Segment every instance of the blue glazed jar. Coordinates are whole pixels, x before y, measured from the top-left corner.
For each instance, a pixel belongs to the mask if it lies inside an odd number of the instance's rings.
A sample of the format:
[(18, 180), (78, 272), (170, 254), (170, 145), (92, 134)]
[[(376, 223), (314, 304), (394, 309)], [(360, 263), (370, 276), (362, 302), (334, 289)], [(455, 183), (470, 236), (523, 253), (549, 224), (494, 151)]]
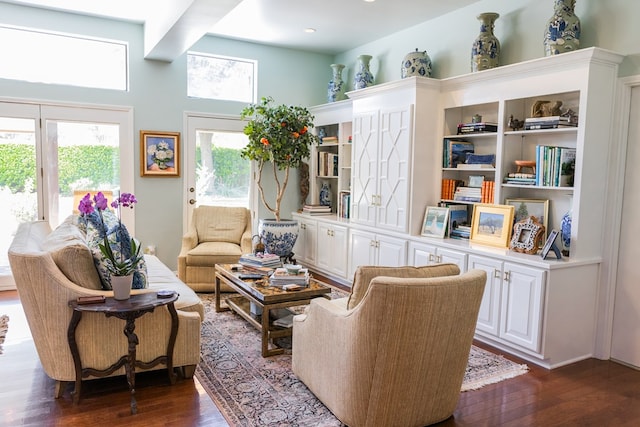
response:
[(579, 49), (579, 41), (581, 32), (580, 21), (574, 12), (575, 0), (555, 0), (554, 9), (554, 15), (548, 20), (545, 31), (544, 40), (545, 56), (551, 56)]
[(561, 227), (562, 253), (565, 256), (569, 256), (570, 254), (571, 232), (572, 220), (572, 213), (571, 209), (564, 214), (561, 220)]
[(368, 55), (361, 55), (357, 57), (358, 61), (358, 69), (355, 75), (354, 80), (354, 89), (362, 89), (373, 85), (374, 77), (369, 68), (372, 56)]
[(401, 78), (405, 78), (413, 76), (431, 77), (432, 71), (432, 62), (426, 51), (420, 52), (416, 48), (415, 52), (411, 52), (403, 58), (401, 69)]
[(332, 72), (332, 80), (330, 80), (328, 84), (328, 88), (327, 101), (332, 102), (339, 101), (345, 99), (344, 91), (345, 87), (344, 82), (342, 79), (342, 71), (344, 68), (344, 64), (331, 64)]
[(319, 199), (320, 205), (325, 206), (331, 206), (331, 191), (330, 187), (328, 183), (323, 183), (320, 190)]

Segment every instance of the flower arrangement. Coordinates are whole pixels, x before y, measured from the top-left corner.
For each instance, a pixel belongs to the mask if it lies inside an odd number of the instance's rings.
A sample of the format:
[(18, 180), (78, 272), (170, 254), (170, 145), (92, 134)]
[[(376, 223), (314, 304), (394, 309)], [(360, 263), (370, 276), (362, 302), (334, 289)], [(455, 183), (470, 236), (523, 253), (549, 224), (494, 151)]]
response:
[[(113, 227), (109, 227), (105, 221), (103, 212), (108, 208), (108, 201), (102, 192), (98, 192), (92, 200), (89, 192), (80, 201), (78, 208), (82, 218), (93, 223), (100, 234), (102, 241), (99, 245), (100, 251), (107, 260), (106, 267), (113, 276), (126, 276), (134, 273), (137, 266), (144, 257), (140, 254), (141, 245), (136, 244), (135, 240), (129, 236), (121, 220), (121, 208), (132, 208), (137, 201), (134, 195), (130, 193), (123, 193), (110, 204), (117, 212), (118, 221)], [(115, 254), (108, 236), (115, 235), (115, 244), (120, 246)], [(97, 216), (92, 214), (97, 211)]]
[[(242, 158), (258, 161), (258, 172), (256, 180), (262, 202), (267, 209), (275, 215), (276, 220), (280, 221), (280, 208), (282, 199), (288, 183), (290, 168), (298, 168), (306, 157), (310, 156), (310, 145), (319, 143), (318, 137), (308, 130), (313, 127), (313, 117), (307, 108), (297, 106), (273, 105), (272, 97), (263, 97), (259, 104), (251, 104), (243, 109), (241, 113), (241, 119), (249, 118), (243, 133), (249, 137), (249, 143), (241, 151)], [(275, 202), (268, 202), (262, 185), (262, 174), (264, 167), (267, 162), (272, 162), (274, 179), (276, 184), (276, 195)], [(278, 170), (286, 172), (281, 183), (278, 174)]]
[(158, 144), (150, 145), (147, 149), (147, 153), (152, 159), (154, 163), (149, 169), (152, 170), (164, 170), (168, 169), (168, 163), (172, 161), (174, 157), (174, 152), (171, 148), (169, 143), (161, 140)]

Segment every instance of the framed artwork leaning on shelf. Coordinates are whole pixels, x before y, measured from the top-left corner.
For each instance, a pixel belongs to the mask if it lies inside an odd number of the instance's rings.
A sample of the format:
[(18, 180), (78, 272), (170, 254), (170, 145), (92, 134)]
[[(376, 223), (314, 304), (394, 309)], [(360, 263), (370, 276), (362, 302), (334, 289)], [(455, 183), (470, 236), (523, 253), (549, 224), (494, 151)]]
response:
[(443, 207), (427, 207), (426, 210), (421, 235), (429, 237), (433, 237), (444, 238), (449, 217), (449, 208)]
[(510, 205), (476, 204), (474, 206), (471, 229), (470, 242), (499, 247), (504, 248), (508, 248), (511, 235), (514, 213), (514, 207)]
[(546, 240), (548, 225), (548, 220), (549, 200), (543, 199), (534, 199), (514, 198), (505, 200), (505, 205), (509, 205), (514, 206), (514, 225), (519, 222), (525, 220), (531, 216), (535, 217), (536, 221), (544, 226), (545, 232), (543, 236), (543, 240)]

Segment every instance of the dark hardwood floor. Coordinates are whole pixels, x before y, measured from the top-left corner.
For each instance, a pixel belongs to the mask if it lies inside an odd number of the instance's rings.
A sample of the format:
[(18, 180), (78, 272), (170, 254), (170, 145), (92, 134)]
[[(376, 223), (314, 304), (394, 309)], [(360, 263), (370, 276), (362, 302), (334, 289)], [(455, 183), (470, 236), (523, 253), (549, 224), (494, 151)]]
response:
[[(61, 399), (54, 399), (54, 382), (43, 373), (16, 291), (0, 292), (0, 314), (10, 315), (9, 330), (0, 359), (0, 426), (101, 426), (106, 425), (129, 426), (227, 426), (225, 420), (196, 379), (190, 380), (181, 379), (173, 387), (168, 384), (165, 371), (138, 375), (136, 391), (139, 414), (131, 415), (129, 409), (129, 393), (124, 377), (86, 381), (83, 387), (83, 397), (79, 405), (72, 404), (69, 387)], [(454, 416), (438, 426), (640, 426), (640, 372), (613, 362), (591, 359), (550, 371), (529, 363), (530, 373), (477, 390), (462, 393)], [(525, 362), (505, 355), (521, 364)]]

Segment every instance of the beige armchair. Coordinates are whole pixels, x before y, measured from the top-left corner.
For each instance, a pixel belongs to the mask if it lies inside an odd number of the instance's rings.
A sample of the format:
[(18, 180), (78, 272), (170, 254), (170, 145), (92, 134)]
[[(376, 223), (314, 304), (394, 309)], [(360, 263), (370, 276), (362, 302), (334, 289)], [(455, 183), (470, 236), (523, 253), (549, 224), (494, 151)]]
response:
[[(424, 426), (450, 418), (456, 408), (472, 342), (486, 279), (485, 271), (473, 270), (461, 275), (453, 275), (458, 269), (454, 264), (426, 268), (400, 267), (398, 277), (390, 277), (394, 272), (384, 268), (386, 276), (375, 277), (367, 283), (361, 300), (351, 309), (347, 308), (347, 298), (339, 300), (313, 299), (305, 314), (294, 316), (292, 358), (293, 372), (341, 422), (351, 427)], [(448, 274), (442, 277), (429, 277), (437, 273)], [(372, 274), (373, 267), (367, 267)]]
[[(215, 264), (222, 263), (237, 263), (241, 255), (252, 251), (251, 213), (248, 209), (240, 207), (200, 206), (194, 209), (187, 233), (182, 237), (182, 246), (178, 259), (178, 277), (196, 292), (211, 292), (215, 290)], [(223, 287), (222, 290), (230, 290)]]

